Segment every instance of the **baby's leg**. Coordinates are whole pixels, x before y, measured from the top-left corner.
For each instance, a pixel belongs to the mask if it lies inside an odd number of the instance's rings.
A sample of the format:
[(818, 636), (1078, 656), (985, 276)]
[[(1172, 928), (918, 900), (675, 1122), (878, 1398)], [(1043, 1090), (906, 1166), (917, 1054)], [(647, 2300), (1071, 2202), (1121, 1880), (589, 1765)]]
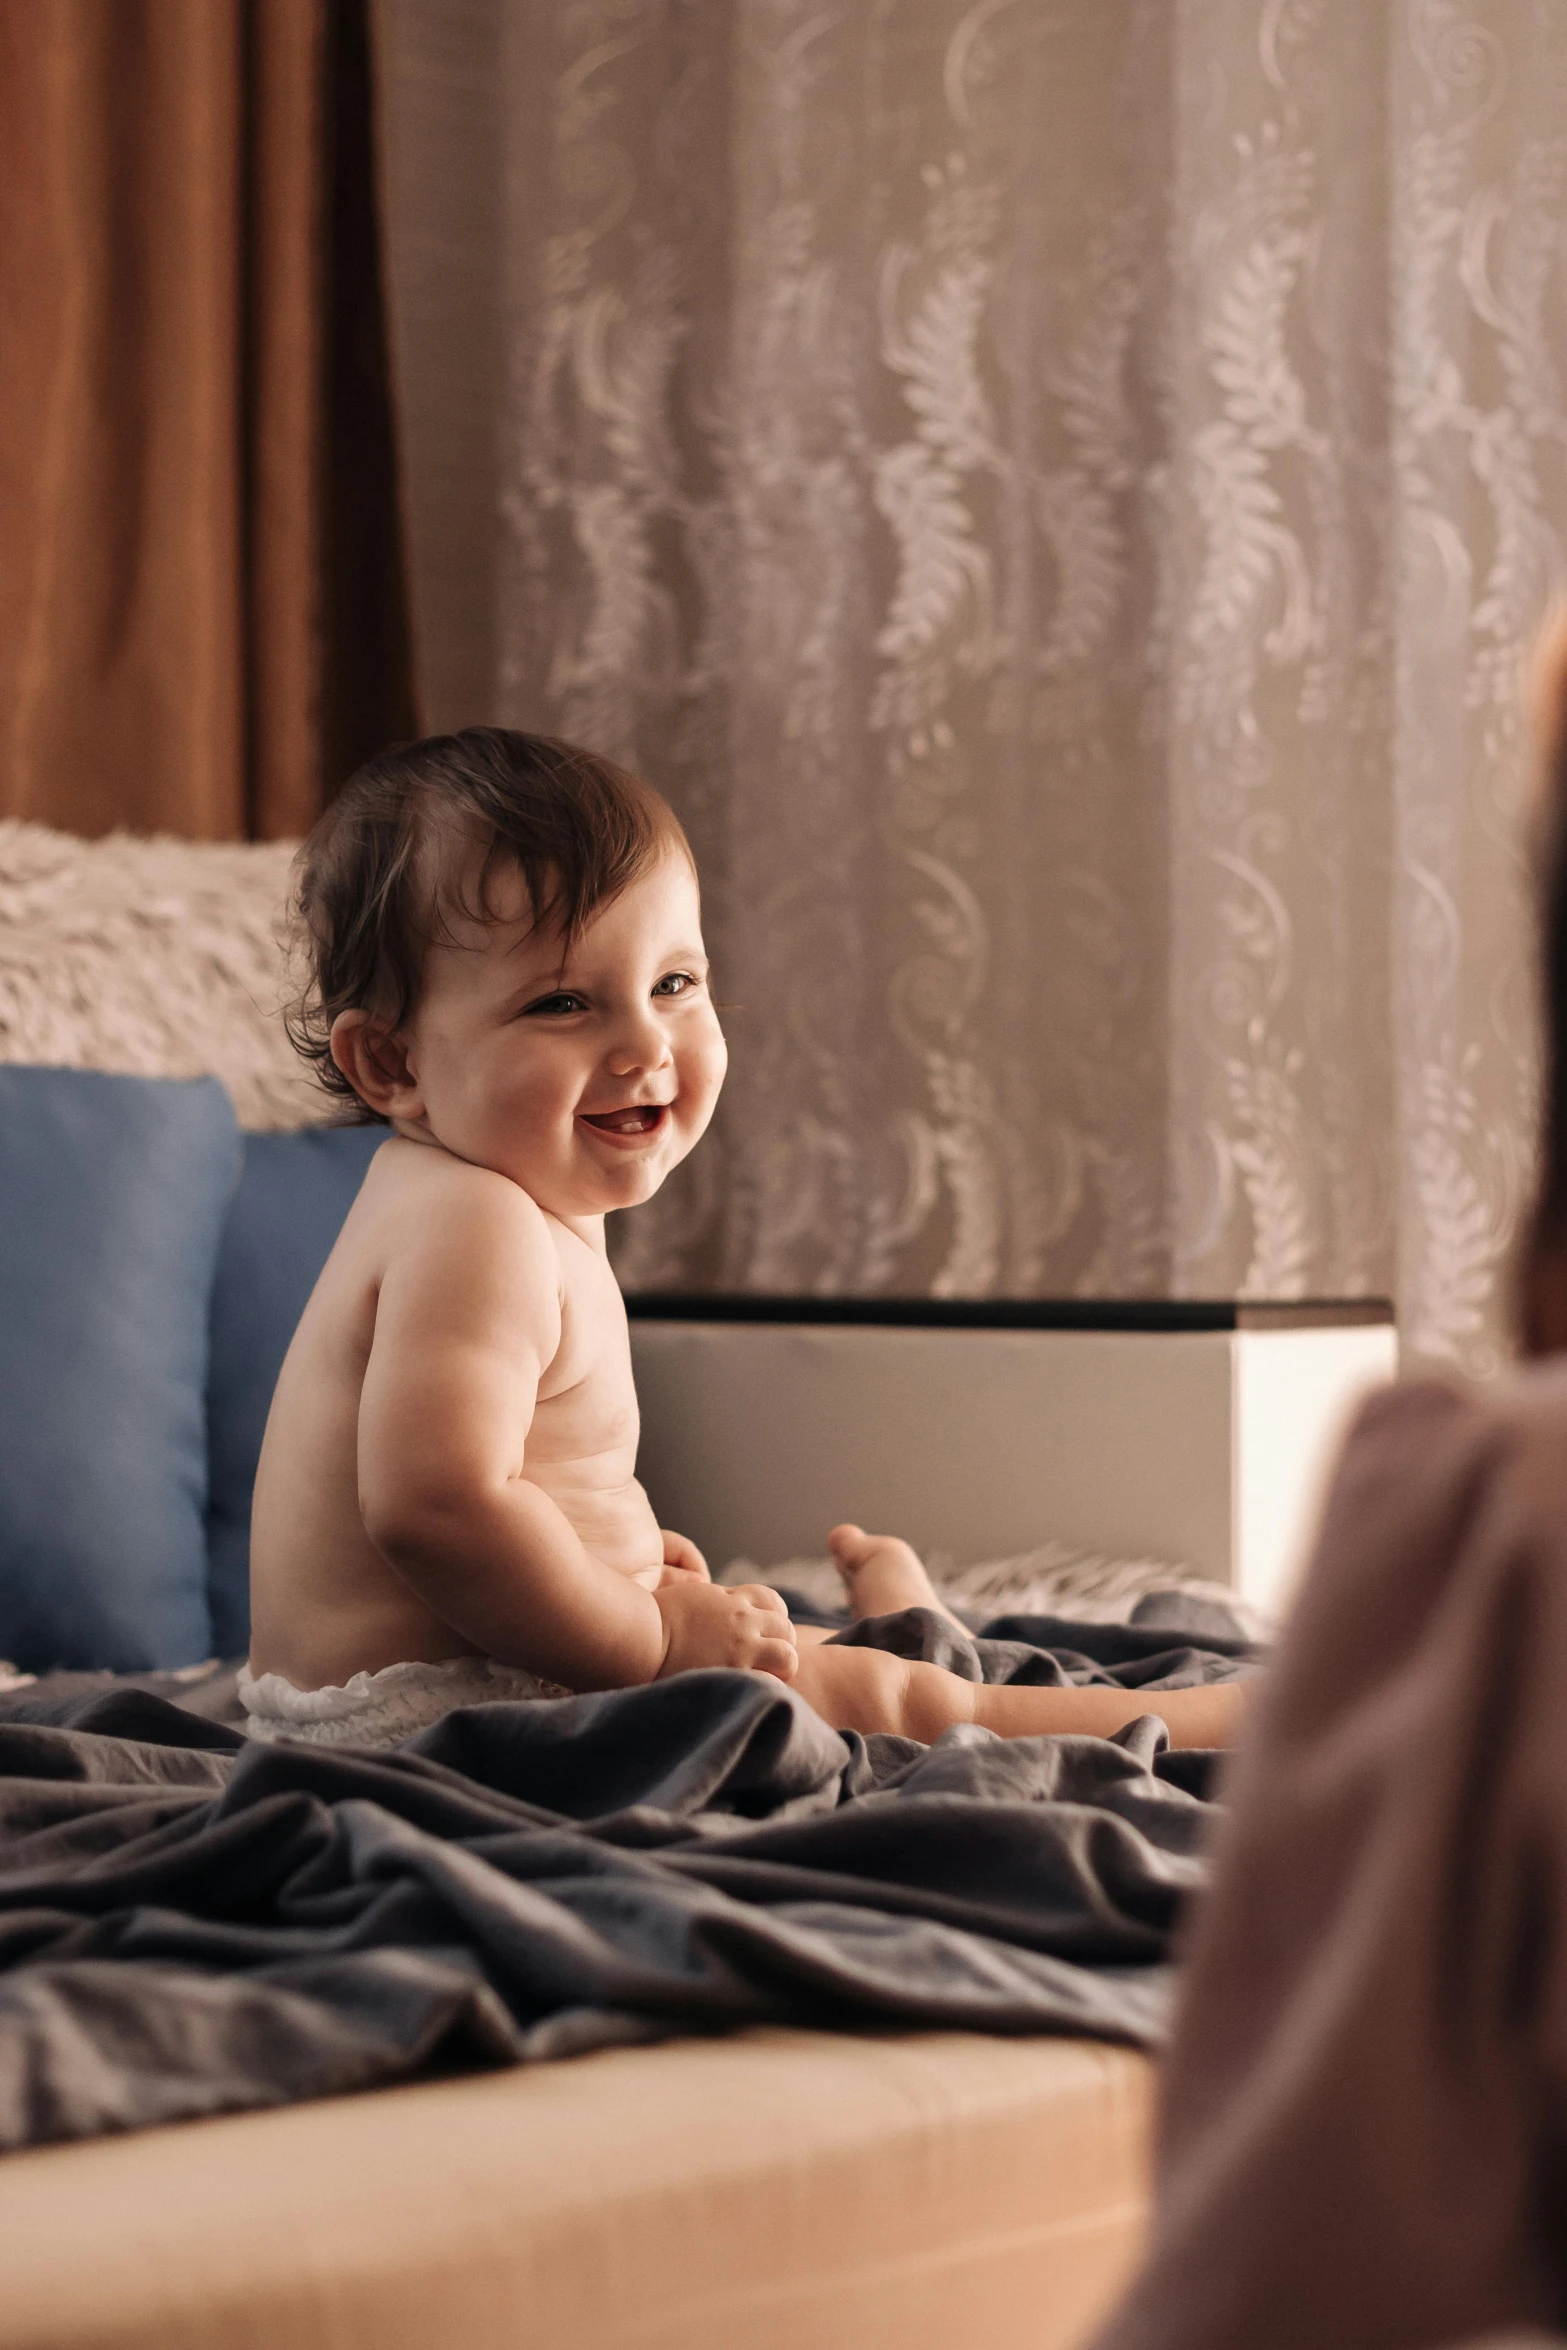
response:
[(834, 1728), (898, 1733), (929, 1745), (954, 1723), (973, 1722), (1004, 1737), (1070, 1734), (1109, 1736), (1141, 1716), (1152, 1714), (1165, 1721), (1174, 1747), (1217, 1748), (1233, 1743), (1247, 1702), (1243, 1683), (1222, 1683), (1168, 1691), (1131, 1691), (1105, 1686), (1044, 1687), (974, 1684), (931, 1664), (912, 1662), (875, 1649), (826, 1645), (801, 1648), (794, 1688)]

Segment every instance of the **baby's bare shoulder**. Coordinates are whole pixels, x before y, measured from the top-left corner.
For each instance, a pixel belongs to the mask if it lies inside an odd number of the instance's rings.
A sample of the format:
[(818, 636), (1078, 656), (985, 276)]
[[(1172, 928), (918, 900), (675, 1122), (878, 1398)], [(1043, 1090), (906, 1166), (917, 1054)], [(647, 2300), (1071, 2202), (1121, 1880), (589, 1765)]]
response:
[(486, 1300), (485, 1319), (520, 1309), (558, 1321), (562, 1276), (559, 1253), (549, 1220), (529, 1195), (508, 1178), (437, 1149), (405, 1141), (379, 1153), (371, 1174), (386, 1172), (379, 1199), (365, 1194), (364, 1203), (381, 1225), (385, 1284), (445, 1300), (461, 1315), (479, 1294)]
[(495, 1223), (548, 1238), (548, 1219), (530, 1196), (509, 1178), (463, 1159), (438, 1145), (413, 1142), (398, 1137), (376, 1154), (360, 1198), (415, 1223), (424, 1224), (433, 1214), (459, 1222)]

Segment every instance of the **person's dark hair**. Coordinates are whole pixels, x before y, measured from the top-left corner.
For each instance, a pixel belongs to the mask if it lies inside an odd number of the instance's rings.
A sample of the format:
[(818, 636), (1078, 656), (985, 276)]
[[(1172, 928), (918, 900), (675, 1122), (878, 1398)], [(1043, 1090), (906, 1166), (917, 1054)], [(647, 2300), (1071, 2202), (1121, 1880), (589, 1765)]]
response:
[(1536, 1356), (1567, 1349), (1567, 612), (1564, 608), (1543, 640), (1537, 664), (1535, 718), (1539, 772), (1535, 851), (1539, 904), (1541, 1005), (1544, 1039), (1539, 1171), (1533, 1210), (1525, 1228), (1515, 1267), (1515, 1310), (1519, 1340), (1524, 1354)]
[[(670, 846), (690, 853), (675, 813), (653, 788), (604, 758), (562, 741), (493, 727), (474, 727), (384, 750), (355, 771), (312, 830), (295, 865), (294, 910), (303, 933), (308, 973), (302, 994), (287, 1014), (289, 1037), (324, 1085), (368, 1121), (376, 1118), (331, 1058), (330, 1033), (336, 1017), (350, 1008), (371, 1011), (395, 1033), (416, 1009), (427, 948), (445, 932), (449, 912), (488, 921), (492, 878), (504, 864), (521, 871), (537, 924), (558, 930), (563, 957), (594, 913), (612, 901)], [(468, 896), (459, 895), (463, 871), (469, 875)]]

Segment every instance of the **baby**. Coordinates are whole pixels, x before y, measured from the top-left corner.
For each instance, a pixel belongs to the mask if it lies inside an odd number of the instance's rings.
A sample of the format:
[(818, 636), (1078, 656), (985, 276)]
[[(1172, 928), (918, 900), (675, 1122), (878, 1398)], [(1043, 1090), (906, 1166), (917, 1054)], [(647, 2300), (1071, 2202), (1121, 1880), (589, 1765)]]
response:
[[(1141, 1695), (1112, 1688), (992, 1687), (794, 1625), (766, 1586), (718, 1587), (689, 1539), (660, 1527), (634, 1473), (639, 1421), (624, 1306), (605, 1251), (605, 1215), (649, 1199), (706, 1130), (726, 1068), (726, 1049), (709, 989), (696, 873), (677, 818), (651, 787), (582, 750), (520, 733), (477, 728), (381, 754), (349, 781), (302, 852), (300, 894), (314, 974), (294, 1035), (329, 1085), (389, 1128), (288, 1349), (267, 1426), (253, 1504), (251, 1669), (240, 1685), (255, 1734), (362, 1743), (406, 1735), (460, 1702), (623, 1688), (700, 1666), (759, 1670), (790, 1684), (835, 1728), (899, 1732), (924, 1742), (969, 1721), (1009, 1736), (1071, 1731), (1106, 1734), (1155, 1709), (1178, 1744), (1219, 1745), (1232, 1736), (1241, 1698), (1234, 1684)], [(843, 1524), (829, 1536), (856, 1617), (940, 1602), (907, 1544)]]

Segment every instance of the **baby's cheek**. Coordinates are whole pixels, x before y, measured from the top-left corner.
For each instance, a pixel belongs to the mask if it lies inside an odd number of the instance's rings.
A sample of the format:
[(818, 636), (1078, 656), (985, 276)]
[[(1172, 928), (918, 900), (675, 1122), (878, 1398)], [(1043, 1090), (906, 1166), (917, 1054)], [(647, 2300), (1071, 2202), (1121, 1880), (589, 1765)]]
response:
[(727, 1046), (715, 1018), (711, 1018), (704, 1031), (693, 1039), (687, 1053), (682, 1055), (682, 1088), (709, 1108), (716, 1099), (727, 1069)]
[(569, 1113), (572, 1089), (550, 1070), (514, 1069), (508, 1071), (501, 1091), (505, 1113), (509, 1119), (535, 1133), (543, 1131), (551, 1119)]

